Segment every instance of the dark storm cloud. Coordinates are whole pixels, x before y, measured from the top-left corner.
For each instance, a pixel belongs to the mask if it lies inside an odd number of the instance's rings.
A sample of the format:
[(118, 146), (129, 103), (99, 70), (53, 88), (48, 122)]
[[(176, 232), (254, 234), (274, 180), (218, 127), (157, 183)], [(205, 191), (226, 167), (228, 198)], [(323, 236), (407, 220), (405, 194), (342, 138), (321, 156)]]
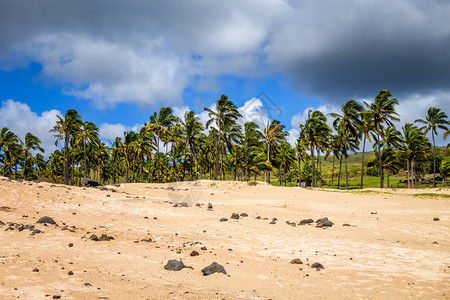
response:
[(0, 4), (0, 66), (12, 68), (29, 61), (37, 61), (43, 65), (43, 73), (50, 78), (86, 88), (69, 91), (75, 96), (96, 100), (99, 106), (105, 102), (124, 102), (153, 103), (159, 99), (179, 99), (184, 88), (193, 84), (196, 76), (207, 79), (230, 74), (240, 76), (264, 76), (275, 72), (284, 74), (289, 82), (304, 95), (317, 97), (329, 102), (341, 102), (352, 97), (373, 97), (379, 89), (389, 88), (395, 96), (406, 97), (419, 94), (429, 97), (439, 90), (439, 99), (432, 103), (447, 103), (443, 100), (450, 91), (450, 1), (420, 0), (377, 1), (371, 0), (285, 1), (279, 0), (251, 1), (32, 1), (2, 0)]

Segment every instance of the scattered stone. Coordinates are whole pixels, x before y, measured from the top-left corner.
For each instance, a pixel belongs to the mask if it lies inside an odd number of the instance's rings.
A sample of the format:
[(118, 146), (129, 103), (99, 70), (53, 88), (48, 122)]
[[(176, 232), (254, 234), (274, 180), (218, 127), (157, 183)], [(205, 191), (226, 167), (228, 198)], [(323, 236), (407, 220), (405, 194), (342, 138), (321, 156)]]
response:
[(377, 212), (376, 211), (372, 211), (371, 214), (377, 214)]
[(54, 295), (53, 294), (52, 299), (59, 299), (62, 297), (59, 295)]
[(331, 226), (335, 224), (334, 223), (330, 221), (329, 221), (327, 217), (326, 217), (324, 218), (323, 218), (316, 220), (316, 227), (333, 227)]
[(152, 239), (150, 238), (146, 239), (141, 239), (141, 242), (152, 242)]
[(14, 228), (10, 226), (4, 230), (7, 231), (14, 230)]
[(298, 258), (291, 260), (291, 262), (289, 263), (294, 264), (303, 264), (303, 262)]
[(434, 221), (438, 221), (441, 220), (437, 217), (434, 217), (433, 220)]
[(248, 217), (248, 214), (246, 213), (242, 213), (241, 212), (240, 217)]
[(201, 203), (196, 203), (195, 206), (200, 207), (201, 205)]
[(438, 244), (438, 242), (436, 241), (434, 241), (433, 244)]
[(208, 203), (207, 209), (210, 210), (214, 209), (213, 208), (212, 204), (210, 203)]
[(68, 246), (69, 247), (73, 247), (73, 243), (69, 243)]
[(87, 286), (91, 286), (93, 285), (87, 282), (82, 285), (89, 287)]
[(1, 205), (0, 210), (11, 210), (11, 208), (6, 206), (2, 206)]
[(108, 241), (113, 240), (115, 239), (111, 236), (107, 236), (106, 234), (102, 234), (100, 238), (98, 238), (98, 241)]
[(216, 273), (220, 273), (227, 274), (223, 266), (217, 263), (218, 262), (213, 262), (212, 264), (206, 267), (201, 270), (204, 276), (207, 276)]
[(273, 221), (275, 222), (279, 220), (276, 218), (272, 218), (272, 222)]
[(181, 203), (180, 202), (179, 207), (188, 207), (188, 204), (186, 203)]
[(208, 247), (204, 246), (200, 248), (201, 250), (206, 251), (208, 249), (206, 248)]
[(272, 221), (268, 224), (276, 224), (276, 221)]
[(99, 240), (97, 236), (94, 234), (92, 234), (89, 238), (89, 240), (98, 241)]
[(197, 251), (193, 250), (190, 254), (190, 256), (199, 256), (199, 253)]
[(51, 218), (47, 216), (44, 216), (40, 218), (37, 222), (37, 223), (48, 224), (56, 224), (56, 222)]
[(82, 178), (81, 181), (86, 187), (95, 187), (99, 186), (99, 182), (95, 180), (88, 178)]
[(236, 213), (232, 213), (231, 219), (239, 219), (239, 215)]
[(35, 272), (39, 272), (39, 269), (37, 268), (35, 268), (31, 271)]
[(172, 271), (179, 271), (185, 268), (189, 268), (193, 270), (193, 267), (184, 265), (185, 264), (181, 261), (173, 260), (169, 260), (167, 264), (163, 267), (167, 270)]
[(229, 220), (226, 218), (222, 218), (221, 217), (220, 222), (225, 222)]
[(258, 216), (254, 219), (262, 219), (260, 218), (262, 217)]
[(320, 269), (324, 269), (323, 265), (317, 262), (314, 263), (310, 266), (313, 268)]
[(69, 275), (74, 275), (73, 271), (69, 271), (68, 274)]
[(303, 225), (307, 224), (314, 223), (314, 220), (312, 219), (304, 219), (300, 221), (299, 225)]
[(0, 221), (0, 226), (2, 226), (6, 225), (4, 222)]
[(346, 223), (341, 226), (352, 226), (350, 224)]

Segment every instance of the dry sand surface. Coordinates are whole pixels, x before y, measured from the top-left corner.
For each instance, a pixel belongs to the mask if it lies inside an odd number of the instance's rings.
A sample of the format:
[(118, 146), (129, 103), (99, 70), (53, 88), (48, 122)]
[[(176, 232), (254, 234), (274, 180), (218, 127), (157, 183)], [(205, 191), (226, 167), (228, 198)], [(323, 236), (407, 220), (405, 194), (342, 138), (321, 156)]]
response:
[[(165, 299), (320, 299), (386, 299), (393, 298), (450, 299), (450, 203), (447, 197), (414, 197), (407, 191), (363, 194), (268, 186), (263, 183), (251, 187), (241, 182), (223, 182), (203, 181), (178, 184), (123, 184), (119, 187), (108, 186), (106, 190), (41, 183), (8, 181), (3, 178), (0, 182), (0, 220), (5, 224), (0, 226), (0, 299)], [(315, 224), (297, 225), (301, 219), (327, 217), (335, 224), (329, 228), (317, 228)], [(171, 272), (163, 268), (170, 259), (180, 260), (194, 268)], [(228, 273), (203, 276), (201, 270), (214, 262), (221, 264)], [(202, 206), (173, 207), (173, 201), (195, 198)], [(37, 219), (47, 215), (56, 221), (57, 225), (36, 224)], [(115, 240), (105, 241), (88, 240), (92, 234), (112, 236)], [(242, 217), (238, 220), (229, 218), (232, 213), (247, 213), (249, 217)], [(23, 229), (22, 225), (31, 225), (43, 232), (33, 235), (29, 227)], [(449, 195), (449, 191), (436, 189), (427, 192)], [(322, 263), (324, 270), (310, 267), (314, 262)], [(290, 264), (294, 258), (299, 258), (303, 264)], [(194, 249), (200, 256), (189, 256)], [(212, 210), (207, 209), (208, 202), (214, 206)], [(277, 217), (277, 224), (268, 224)], [(219, 222), (224, 216), (229, 221)], [(296, 222), (295, 227), (285, 222)]]

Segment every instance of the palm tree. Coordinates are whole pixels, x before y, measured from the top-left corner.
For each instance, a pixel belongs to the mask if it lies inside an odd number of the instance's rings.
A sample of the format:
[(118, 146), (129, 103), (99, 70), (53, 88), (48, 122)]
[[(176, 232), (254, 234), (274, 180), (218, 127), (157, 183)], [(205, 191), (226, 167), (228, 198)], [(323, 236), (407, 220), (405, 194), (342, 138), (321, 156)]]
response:
[(384, 122), (389, 126), (394, 127), (393, 121), (399, 121), (398, 115), (395, 111), (394, 105), (398, 105), (398, 100), (394, 98), (388, 99), (393, 95), (387, 90), (381, 90), (377, 95), (374, 102), (370, 104), (366, 102), (364, 102), (370, 113), (370, 116), (373, 121), (375, 127), (376, 135), (376, 147), (378, 151), (379, 167), (380, 187), (383, 188), (384, 184), (382, 165), (382, 159), (380, 143), (381, 142), (380, 137), (382, 133), (382, 126)]
[(360, 132), (358, 131), (358, 127), (361, 123), (360, 117), (363, 110), (363, 106), (359, 104), (353, 99), (348, 101), (341, 107), (342, 111), (342, 115), (335, 113), (328, 114), (335, 119), (333, 125), (336, 130), (341, 138), (342, 144), (343, 153), (345, 160), (346, 182), (346, 187), (348, 190), (348, 176), (347, 151), (349, 148), (349, 138), (353, 138), (358, 139)]
[(280, 187), (282, 184), (282, 180), (284, 174), (284, 181), (285, 187), (287, 184), (287, 174), (295, 163), (296, 161), (295, 154), (296, 154), (294, 149), (292, 148), (290, 144), (284, 141), (280, 144), (280, 146), (277, 152), (279, 160), (280, 165), (279, 169), (280, 175)]
[(9, 167), (9, 163), (11, 160), (12, 151), (14, 147), (18, 144), (19, 140), (17, 136), (11, 131), (6, 127), (3, 127), (0, 132), (0, 154), (3, 152), (2, 156), (3, 166), (1, 170), (3, 174)]
[[(201, 133), (203, 130), (203, 125), (201, 122), (199, 117), (197, 117), (193, 111), (187, 111), (184, 116), (184, 118), (181, 122), (181, 140), (184, 145), (184, 154), (189, 153), (191, 158), (191, 162), (195, 163), (196, 172), (198, 172), (198, 162), (197, 155)], [(191, 163), (190, 172), (190, 177), (192, 181), (193, 168)]]
[(154, 132), (157, 137), (157, 153), (156, 157), (157, 161), (157, 174), (158, 182), (160, 182), (160, 160), (159, 162), (160, 157), (159, 152), (160, 146), (160, 140), (164, 134), (167, 134), (169, 130), (168, 128), (171, 126), (176, 119), (173, 115), (171, 107), (162, 107), (159, 111), (159, 113), (154, 112), (154, 114), (150, 117), (150, 121), (146, 127), (149, 132)]
[(225, 147), (224, 144), (225, 133), (226, 129), (233, 129), (237, 119), (242, 116), (239, 112), (235, 105), (226, 95), (222, 95), (219, 100), (216, 101), (214, 109), (204, 108), (204, 110), (208, 112), (209, 119), (206, 124), (206, 128), (210, 128), (209, 127), (213, 121), (218, 129), (219, 136), (217, 144), (217, 148), (220, 156), (221, 156), (220, 169), (219, 173), (219, 156), (216, 161), (215, 176), (215, 180), (217, 180), (218, 175), (223, 176), (223, 159)]
[(28, 160), (28, 156), (32, 157), (31, 150), (38, 150), (44, 154), (44, 150), (40, 145), (41, 142), (39, 138), (28, 132), (25, 137), (24, 142), (21, 141), (22, 146), (22, 150), (24, 154), (23, 174), (23, 178), (26, 179), (26, 168)]
[(435, 179), (436, 167), (435, 140), (435, 135), (438, 135), (437, 129), (449, 130), (449, 129), (446, 125), (450, 124), (450, 123), (447, 119), (447, 115), (440, 109), (435, 107), (431, 107), (428, 109), (428, 113), (425, 120), (421, 119), (417, 119), (415, 122), (424, 124), (426, 125), (419, 129), (422, 129), (425, 136), (430, 130), (432, 134), (433, 146), (433, 187), (436, 187)]
[[(263, 134), (262, 134), (267, 146), (267, 164), (271, 166), (271, 150), (278, 146), (280, 142), (284, 141), (288, 133), (284, 131), (285, 126), (281, 125), (280, 121), (272, 119), (267, 125), (265, 129)], [(267, 183), (270, 183), (270, 170), (267, 170), (266, 175), (266, 179)]]
[(92, 143), (98, 141), (99, 139), (98, 129), (94, 123), (88, 121), (86, 122), (82, 122), (81, 126), (80, 127), (80, 131), (78, 137), (77, 142), (82, 142), (83, 147), (84, 167), (84, 175), (85, 177), (89, 177), (89, 169), (88, 164), (86, 160), (86, 145), (88, 141)]
[(363, 136), (363, 145), (361, 163), (361, 179), (360, 186), (361, 190), (363, 188), (364, 168), (364, 164), (365, 144), (367, 139), (370, 143), (371, 142), (371, 138), (370, 134), (374, 129), (374, 125), (372, 120), (371, 117), (370, 111), (365, 111), (361, 113), (361, 123), (357, 126), (359, 130)]
[(252, 152), (253, 152), (255, 147), (259, 147), (261, 145), (261, 141), (262, 136), (258, 129), (258, 125), (253, 122), (246, 122), (244, 125), (244, 133), (242, 142), (241, 146), (241, 150), (243, 154), (243, 159), (244, 177), (247, 182), (250, 178), (250, 174), (251, 170), (255, 168)]
[(69, 161), (68, 152), (69, 142), (70, 138), (75, 136), (79, 131), (80, 127), (82, 123), (81, 118), (77, 111), (74, 109), (69, 109), (64, 117), (57, 116), (58, 119), (55, 126), (49, 131), (56, 133), (53, 135), (57, 138), (55, 144), (57, 146), (59, 140), (64, 140), (64, 184), (69, 185)]
[(300, 133), (300, 138), (305, 140), (309, 147), (311, 158), (312, 180), (312, 186), (317, 186), (316, 170), (314, 158), (314, 149), (319, 146), (321, 141), (327, 139), (331, 131), (326, 122), (327, 119), (323, 113), (317, 110), (313, 111), (311, 108), (308, 112), (308, 117), (304, 124), (299, 124), (301, 130)]
[[(391, 127), (387, 127), (384, 132), (383, 136), (383, 140), (380, 144), (386, 147), (382, 150), (385, 151), (386, 149), (386, 153), (383, 157), (389, 157), (389, 162), (384, 162), (383, 160), (384, 165), (389, 167), (387, 171), (387, 183), (389, 189), (389, 170), (397, 170), (391, 166), (396, 166), (396, 164), (398, 160), (394, 160), (393, 158), (388, 156), (393, 152), (394, 149), (398, 149), (400, 148), (403, 141), (401, 135), (401, 133), (396, 129)], [(394, 156), (396, 156), (395, 152), (394, 151)], [(389, 148), (391, 150), (387, 151)]]

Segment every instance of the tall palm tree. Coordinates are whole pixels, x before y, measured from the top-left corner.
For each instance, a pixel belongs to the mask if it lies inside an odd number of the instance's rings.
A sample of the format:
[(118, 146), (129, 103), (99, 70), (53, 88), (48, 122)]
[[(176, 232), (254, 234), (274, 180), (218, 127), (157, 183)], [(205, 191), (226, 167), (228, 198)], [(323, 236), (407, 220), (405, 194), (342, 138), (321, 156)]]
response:
[(389, 189), (389, 171), (392, 170), (396, 170), (395, 167), (397, 165), (398, 159), (396, 159), (396, 155), (394, 151), (392, 150), (397, 149), (401, 147), (403, 140), (401, 136), (401, 133), (396, 129), (392, 127), (387, 127), (384, 132), (383, 137), (381, 144), (385, 149), (382, 150), (385, 151), (386, 155), (381, 154), (385, 157), (389, 157), (390, 153), (394, 153), (395, 159), (391, 157), (388, 162), (383, 162), (384, 166), (388, 166), (389, 167), (387, 171), (387, 184)]
[(223, 159), (225, 147), (224, 144), (224, 138), (226, 129), (232, 129), (235, 124), (237, 119), (242, 116), (239, 112), (236, 106), (226, 95), (222, 95), (219, 100), (216, 101), (214, 109), (204, 108), (204, 110), (208, 112), (209, 119), (206, 124), (207, 129), (214, 121), (218, 130), (219, 136), (217, 144), (218, 144), (217, 148), (219, 153), (221, 157), (220, 168), (220, 173), (219, 170), (219, 159), (216, 160), (215, 176), (215, 180), (217, 180), (218, 175), (223, 176), (222, 172), (223, 166)]
[(280, 146), (277, 152), (279, 160), (280, 166), (279, 165), (280, 179), (280, 187), (282, 184), (283, 178), (284, 176), (284, 181), (285, 187), (287, 184), (287, 174), (295, 163), (296, 161), (295, 154), (295, 149), (292, 148), (290, 144), (284, 141), (280, 144)]
[[(193, 111), (187, 111), (184, 116), (184, 118), (181, 122), (181, 140), (185, 146), (184, 152), (190, 154), (191, 160), (189, 160), (195, 164), (195, 172), (198, 172), (198, 161), (197, 154), (202, 130), (203, 132), (203, 125), (201, 122), (199, 117), (197, 117)], [(191, 163), (190, 170), (190, 177), (192, 181), (193, 168)]]
[(3, 174), (9, 167), (9, 161), (11, 161), (12, 150), (14, 149), (19, 142), (17, 135), (16, 135), (6, 127), (3, 127), (0, 131), (0, 155), (3, 151), (2, 157), (3, 165), (1, 170)]
[(346, 187), (348, 190), (348, 175), (347, 152), (349, 148), (349, 139), (353, 138), (357, 140), (359, 138), (360, 134), (358, 127), (361, 123), (360, 117), (363, 110), (363, 107), (353, 99), (351, 99), (341, 106), (342, 114), (334, 113), (328, 114), (335, 119), (333, 125), (336, 130), (341, 138), (342, 144), (343, 153), (345, 160), (346, 183)]
[(157, 161), (157, 174), (158, 182), (161, 182), (160, 177), (160, 157), (159, 153), (160, 149), (160, 141), (163, 135), (168, 133), (169, 129), (168, 129), (173, 123), (177, 119), (173, 116), (171, 107), (162, 107), (159, 111), (159, 113), (154, 112), (154, 114), (150, 117), (150, 121), (147, 125), (147, 130), (156, 134), (157, 138), (157, 153), (156, 157)]
[(380, 142), (381, 142), (380, 137), (382, 133), (382, 127), (384, 123), (389, 126), (394, 127), (393, 121), (399, 121), (398, 114), (395, 110), (395, 105), (398, 105), (398, 101), (394, 98), (389, 98), (393, 95), (387, 90), (382, 90), (378, 92), (373, 103), (364, 102), (369, 111), (375, 127), (376, 135), (376, 147), (378, 151), (379, 167), (380, 186), (382, 189), (384, 185), (383, 172), (383, 168), (381, 151)]
[(450, 124), (450, 123), (447, 119), (447, 115), (440, 109), (435, 107), (431, 107), (428, 109), (428, 113), (425, 120), (421, 119), (418, 119), (414, 122), (425, 124), (421, 129), (425, 136), (430, 130), (432, 134), (433, 148), (433, 187), (436, 187), (435, 179), (436, 167), (435, 140), (435, 135), (438, 135), (437, 129), (449, 130), (449, 129), (446, 125)]
[[(271, 166), (271, 151), (280, 144), (280, 142), (284, 141), (288, 133), (284, 131), (285, 126), (280, 123), (280, 121), (272, 119), (267, 125), (262, 134), (267, 146), (267, 164)], [(266, 182), (270, 184), (270, 170), (266, 170)]]
[(321, 111), (317, 110), (313, 111), (311, 108), (308, 112), (308, 117), (304, 124), (299, 124), (300, 128), (300, 138), (306, 141), (309, 147), (311, 158), (312, 180), (312, 186), (317, 186), (317, 177), (314, 156), (314, 149), (320, 144), (321, 140), (329, 139), (327, 138), (331, 132), (331, 130), (326, 123), (327, 119)]
[(364, 160), (365, 148), (366, 140), (370, 142), (371, 142), (371, 137), (370, 133), (374, 131), (374, 125), (372, 120), (371, 117), (370, 111), (365, 111), (361, 113), (361, 123), (357, 126), (359, 130), (363, 136), (363, 145), (361, 161), (361, 177), (360, 186), (361, 190), (363, 188), (364, 168)]
[(84, 177), (89, 177), (89, 169), (88, 164), (86, 158), (86, 146), (87, 142), (92, 142), (90, 143), (97, 142), (99, 139), (98, 129), (97, 126), (92, 122), (87, 121), (81, 123), (80, 130), (77, 140), (77, 142), (81, 142), (83, 146)]
[(27, 171), (26, 167), (28, 162), (28, 157), (31, 156), (32, 158), (31, 150), (38, 150), (44, 154), (44, 150), (40, 145), (41, 142), (39, 138), (28, 132), (25, 137), (24, 141), (23, 142), (21, 141), (22, 146), (22, 150), (24, 154), (23, 174), (23, 178), (26, 179)]
[(253, 122), (246, 122), (244, 125), (244, 133), (242, 142), (241, 146), (241, 150), (243, 154), (243, 159), (244, 177), (247, 182), (250, 178), (250, 172), (255, 166), (252, 153), (255, 147), (259, 147), (261, 145), (261, 141), (260, 141), (262, 137), (261, 132), (258, 131), (258, 125)]
[(55, 126), (49, 131), (55, 133), (54, 136), (56, 139), (55, 145), (57, 145), (59, 140), (64, 140), (64, 184), (69, 185), (69, 162), (68, 151), (70, 138), (75, 136), (79, 131), (81, 124), (82, 124), (81, 117), (75, 109), (69, 109), (63, 119), (61, 116), (57, 116), (58, 119)]

